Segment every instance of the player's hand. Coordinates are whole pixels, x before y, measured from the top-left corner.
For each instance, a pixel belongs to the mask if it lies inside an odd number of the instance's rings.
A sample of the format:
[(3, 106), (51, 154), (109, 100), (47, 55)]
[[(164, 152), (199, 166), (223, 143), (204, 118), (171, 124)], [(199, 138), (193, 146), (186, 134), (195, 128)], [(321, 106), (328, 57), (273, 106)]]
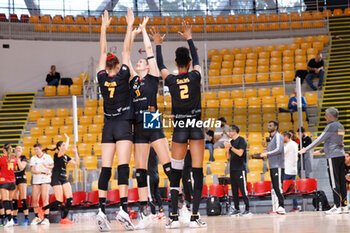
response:
[(184, 21), (182, 24), (184, 32), (183, 33), (179, 31), (178, 34), (182, 36), (183, 38), (187, 40), (192, 39), (192, 24), (191, 26), (188, 22)]
[(303, 148), (297, 153), (301, 154), (305, 154), (306, 152), (305, 148)]
[(229, 142), (224, 142), (225, 149), (228, 150), (230, 149), (231, 145)]
[(65, 139), (69, 139), (69, 136), (65, 133), (64, 136), (67, 138)]
[(133, 36), (137, 36), (136, 35), (141, 33), (141, 31), (140, 27), (136, 28), (132, 31)]
[(318, 151), (314, 151), (313, 154), (314, 155), (321, 155), (321, 153), (318, 149)]
[(75, 153), (77, 153), (77, 151), (78, 151), (76, 146), (75, 145), (72, 147), (72, 151)]
[(147, 17), (144, 17), (142, 22), (143, 23), (139, 25), (139, 27), (141, 30), (146, 29), (146, 26), (149, 20), (149, 19), (148, 15)]
[(127, 10), (127, 14), (126, 18), (127, 24), (128, 26), (132, 26), (134, 23), (134, 16), (133, 12), (129, 7)]
[(161, 45), (163, 41), (166, 36), (166, 34), (165, 34), (162, 36), (160, 35), (158, 27), (154, 27), (156, 28), (150, 28), (150, 30), (151, 34), (149, 35), (153, 40), (156, 45)]
[(105, 10), (103, 15), (102, 18), (102, 24), (101, 26), (105, 28), (106, 28), (110, 25), (111, 21), (111, 16), (110, 18), (107, 10)]
[(263, 153), (262, 154), (261, 152), (260, 157), (265, 158), (267, 157), (267, 153), (265, 152)]

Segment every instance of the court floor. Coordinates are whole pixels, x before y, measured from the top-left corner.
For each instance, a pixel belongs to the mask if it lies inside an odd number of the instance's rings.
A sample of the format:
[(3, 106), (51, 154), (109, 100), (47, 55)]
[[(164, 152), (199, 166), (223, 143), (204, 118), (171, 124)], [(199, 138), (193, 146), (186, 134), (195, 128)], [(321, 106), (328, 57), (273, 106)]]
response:
[[(150, 232), (185, 233), (219, 232), (217, 233), (230, 232), (238, 232), (265, 233), (269, 232), (278, 233), (294, 233), (298, 232), (302, 233), (325, 232), (329, 233), (338, 232), (336, 233), (350, 232), (350, 214), (340, 215), (326, 215), (320, 212), (306, 212), (304, 213), (298, 213), (288, 214), (283, 216), (279, 215), (272, 215), (262, 214), (245, 217), (228, 216), (204, 217), (203, 218), (208, 224), (207, 228), (195, 229), (184, 227), (177, 229), (166, 230), (164, 227), (165, 220), (155, 220), (153, 226), (146, 230), (139, 230), (135, 232), (143, 233)], [(98, 232), (98, 231), (92, 220), (84, 223), (76, 223), (72, 225), (68, 225), (52, 224), (48, 226), (26, 226), (28, 227), (17, 226), (12, 228), (0, 229), (0, 232), (8, 232), (19, 233), (24, 232), (29, 233), (33, 232), (42, 233), (52, 233), (71, 232), (78, 233), (82, 232), (86, 233), (91, 232)], [(122, 232), (123, 230), (121, 226), (116, 221), (112, 221), (112, 232)]]

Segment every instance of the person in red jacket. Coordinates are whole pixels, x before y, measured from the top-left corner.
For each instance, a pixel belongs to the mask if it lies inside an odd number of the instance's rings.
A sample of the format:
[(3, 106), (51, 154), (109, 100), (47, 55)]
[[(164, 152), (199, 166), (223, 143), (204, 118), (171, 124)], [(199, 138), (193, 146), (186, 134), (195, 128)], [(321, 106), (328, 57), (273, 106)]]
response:
[(11, 155), (13, 154), (13, 150), (10, 144), (5, 144), (3, 148), (4, 156), (0, 157), (0, 191), (2, 199), (3, 204), (5, 209), (5, 213), (8, 221), (7, 222), (4, 227), (12, 227), (14, 226), (14, 222), (12, 218), (12, 199), (14, 191), (16, 188), (16, 181), (14, 172), (17, 164), (17, 160), (15, 156)]

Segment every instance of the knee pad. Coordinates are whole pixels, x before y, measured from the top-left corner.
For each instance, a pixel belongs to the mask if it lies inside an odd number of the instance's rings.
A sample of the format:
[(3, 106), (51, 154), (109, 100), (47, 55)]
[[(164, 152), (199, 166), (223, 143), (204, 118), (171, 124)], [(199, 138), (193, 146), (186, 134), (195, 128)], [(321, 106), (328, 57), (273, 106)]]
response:
[(111, 167), (102, 167), (98, 183), (98, 189), (101, 190), (107, 191), (108, 189), (108, 183), (110, 179), (111, 175)]
[(72, 200), (74, 199), (70, 198), (67, 198), (65, 205), (65, 208), (69, 209), (70, 207), (71, 209), (72, 204)]
[(182, 176), (182, 170), (180, 170), (172, 168), (171, 173), (170, 181), (170, 185), (171, 189), (179, 189), (180, 185), (180, 181)]
[(169, 179), (170, 179), (171, 171), (171, 163), (170, 162), (163, 165), (163, 167), (164, 171), (168, 178)]
[(147, 187), (147, 170), (143, 169), (136, 169), (136, 177), (138, 188), (142, 188)]
[(4, 201), (3, 202), (4, 205), (5, 211), (8, 210), (12, 210), (12, 202), (8, 200)]
[(18, 210), (18, 200), (13, 200), (12, 202), (13, 210)]
[(202, 190), (203, 186), (203, 168), (192, 168), (193, 177), (194, 181), (194, 190)]
[(118, 169), (118, 185), (128, 185), (128, 181), (129, 177), (130, 169), (128, 164), (121, 164), (123, 165), (119, 165), (117, 171)]
[(23, 210), (24, 210), (28, 209), (27, 200), (26, 199), (22, 199), (21, 202)]
[(171, 159), (171, 167), (172, 169), (183, 170), (184, 166), (184, 162), (183, 158), (182, 160)]

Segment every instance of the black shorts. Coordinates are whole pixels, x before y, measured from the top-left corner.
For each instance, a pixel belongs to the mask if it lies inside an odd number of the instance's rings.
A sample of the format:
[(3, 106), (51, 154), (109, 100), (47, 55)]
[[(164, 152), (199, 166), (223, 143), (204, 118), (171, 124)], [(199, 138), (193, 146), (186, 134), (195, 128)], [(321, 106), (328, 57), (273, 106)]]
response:
[(16, 189), (16, 183), (14, 182), (12, 183), (6, 183), (0, 184), (0, 189), (5, 189), (11, 191)]
[(204, 133), (202, 128), (192, 127), (194, 128), (180, 128), (176, 127), (173, 132), (172, 141), (178, 143), (187, 143), (189, 139), (190, 140), (203, 140), (204, 138)]
[(140, 123), (136, 123), (134, 126), (134, 143), (151, 143), (159, 139), (164, 138), (165, 138), (165, 133), (164, 135), (163, 129), (145, 129), (143, 128), (143, 124), (142, 122)]
[(117, 141), (126, 140), (133, 141), (132, 130), (132, 122), (129, 120), (123, 120), (107, 119), (105, 118), (103, 130), (102, 135), (102, 139), (101, 143), (116, 143)]
[(18, 185), (24, 183), (26, 184), (27, 183), (27, 179), (23, 178), (18, 178), (20, 179), (16, 179), (16, 185)]
[(66, 177), (58, 176), (56, 176), (52, 175), (51, 184), (51, 186), (61, 185), (65, 185), (63, 184), (68, 183), (68, 181)]

